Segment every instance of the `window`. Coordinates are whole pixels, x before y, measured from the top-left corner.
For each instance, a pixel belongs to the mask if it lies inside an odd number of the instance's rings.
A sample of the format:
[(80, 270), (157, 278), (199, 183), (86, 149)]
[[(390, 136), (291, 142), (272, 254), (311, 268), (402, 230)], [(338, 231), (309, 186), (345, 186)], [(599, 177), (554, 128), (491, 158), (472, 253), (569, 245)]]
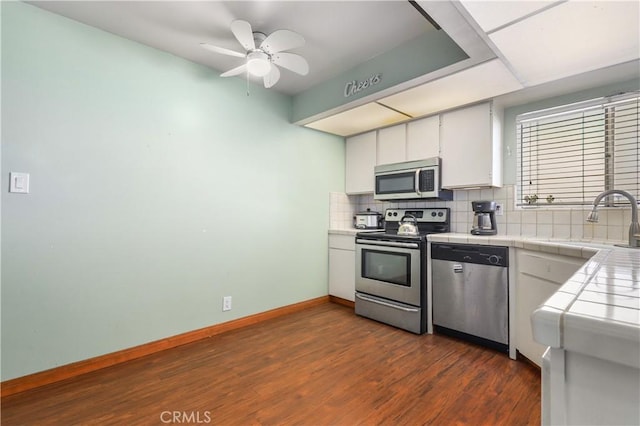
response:
[[(595, 197), (604, 190), (613, 189), (625, 190), (640, 199), (640, 151), (639, 144), (640, 91), (518, 115), (516, 119), (517, 131), (517, 165), (518, 205), (561, 206), (591, 205)], [(607, 205), (624, 204), (629, 202), (625, 197), (614, 195), (607, 200)]]

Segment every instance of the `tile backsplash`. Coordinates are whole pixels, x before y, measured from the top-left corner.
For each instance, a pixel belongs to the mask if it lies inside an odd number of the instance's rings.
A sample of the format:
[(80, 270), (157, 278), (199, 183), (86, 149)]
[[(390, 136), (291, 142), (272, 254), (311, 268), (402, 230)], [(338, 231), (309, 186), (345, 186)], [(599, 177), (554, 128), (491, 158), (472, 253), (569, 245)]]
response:
[(454, 201), (426, 201), (386, 202), (374, 200), (372, 195), (347, 195), (343, 193), (330, 193), (330, 228), (335, 229), (347, 229), (353, 227), (353, 216), (356, 212), (369, 210), (383, 213), (388, 208), (414, 208), (447, 207), (451, 209), (451, 231), (458, 233), (469, 233), (473, 218), (470, 201), (479, 200), (492, 200), (504, 206), (503, 216), (496, 216), (498, 235), (515, 235), (554, 239), (585, 240), (614, 243), (624, 243), (628, 241), (628, 228), (631, 221), (631, 207), (620, 207), (614, 208), (598, 207), (600, 223), (589, 223), (585, 220), (591, 208), (587, 206), (583, 208), (568, 208), (546, 209), (542, 206), (531, 208), (515, 208), (514, 185), (500, 188), (465, 190), (454, 190)]
[(361, 209), (358, 205), (359, 200), (362, 196), (348, 195), (344, 193), (334, 192), (330, 192), (330, 229), (344, 229), (353, 228), (353, 216), (357, 211), (366, 210), (366, 207)]

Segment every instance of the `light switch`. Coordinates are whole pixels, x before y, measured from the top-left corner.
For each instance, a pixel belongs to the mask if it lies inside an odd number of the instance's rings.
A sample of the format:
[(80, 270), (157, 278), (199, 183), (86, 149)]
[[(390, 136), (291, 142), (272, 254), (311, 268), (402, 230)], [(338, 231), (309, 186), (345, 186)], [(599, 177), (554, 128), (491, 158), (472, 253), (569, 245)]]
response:
[(24, 173), (10, 172), (10, 188), (9, 192), (14, 193), (29, 193), (29, 173)]

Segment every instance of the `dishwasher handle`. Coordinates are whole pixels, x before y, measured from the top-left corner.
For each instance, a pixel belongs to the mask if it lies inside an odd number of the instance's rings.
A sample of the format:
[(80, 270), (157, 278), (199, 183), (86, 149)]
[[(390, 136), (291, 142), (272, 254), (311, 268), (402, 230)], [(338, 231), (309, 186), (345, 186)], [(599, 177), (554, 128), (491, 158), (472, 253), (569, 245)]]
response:
[(434, 260), (433, 265), (434, 268), (438, 268), (442, 271), (445, 272), (445, 271), (449, 272), (449, 271), (455, 274), (459, 274), (464, 273), (464, 262), (454, 262), (450, 261)]

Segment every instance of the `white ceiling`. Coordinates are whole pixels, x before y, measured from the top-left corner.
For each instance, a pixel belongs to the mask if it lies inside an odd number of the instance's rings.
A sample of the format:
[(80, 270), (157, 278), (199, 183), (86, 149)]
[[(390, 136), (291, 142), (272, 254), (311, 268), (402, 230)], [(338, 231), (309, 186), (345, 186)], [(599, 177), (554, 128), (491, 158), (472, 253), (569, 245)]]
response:
[(556, 0), (534, 1), (530, 0), (526, 1), (502, 1), (498, 8), (487, 4), (487, 1), (469, 0), (461, 0), (461, 3), (479, 25), (483, 31), (488, 33), (504, 25), (518, 20), (548, 7), (552, 7), (559, 2)]
[(222, 73), (241, 64), (243, 59), (214, 53), (199, 46), (204, 42), (236, 51), (244, 51), (229, 29), (232, 20), (241, 19), (250, 22), (253, 30), (268, 34), (278, 29), (288, 29), (301, 34), (306, 40), (305, 46), (290, 51), (306, 57), (311, 69), (307, 76), (301, 76), (283, 69), (281, 80), (271, 89), (290, 95), (298, 93), (429, 31), (436, 29), (407, 1), (174, 1), (29, 1), (28, 3), (89, 25), (210, 67)]
[[(470, 59), (332, 110), (301, 124), (340, 135), (349, 135), (442, 110), (500, 96), (512, 103), (533, 98), (542, 93), (548, 96), (640, 77), (640, 2), (633, 0), (519, 1), (465, 0), (443, 1), (417, 0), (421, 5), (468, 55)], [(289, 29), (304, 35), (306, 46), (293, 51), (306, 57), (310, 65), (310, 75), (302, 76), (286, 71), (273, 89), (288, 94), (296, 94), (333, 77), (424, 33), (435, 29), (406, 1), (51, 1), (29, 2), (40, 7), (121, 36), (174, 54), (223, 72), (238, 65), (238, 58), (219, 55), (201, 48), (198, 44), (206, 42), (234, 50), (240, 49), (228, 26), (236, 18), (251, 22), (254, 30), (268, 34), (277, 29)], [(386, 109), (384, 104), (402, 113)]]

